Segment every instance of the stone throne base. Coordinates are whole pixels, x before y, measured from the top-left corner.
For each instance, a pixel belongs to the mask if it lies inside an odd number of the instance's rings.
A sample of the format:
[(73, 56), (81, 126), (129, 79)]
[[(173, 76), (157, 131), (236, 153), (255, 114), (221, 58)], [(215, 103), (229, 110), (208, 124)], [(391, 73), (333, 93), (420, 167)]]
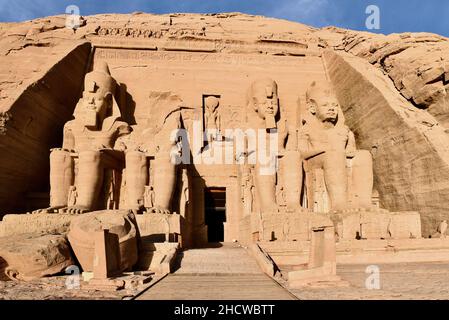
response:
[(240, 231), (241, 242), (246, 243), (250, 243), (254, 241), (270, 242), (279, 241), (307, 241), (311, 239), (312, 228), (326, 225), (328, 221), (332, 221), (335, 228), (336, 240), (366, 239), (370, 240), (393, 239), (421, 239), (421, 224), (419, 212), (390, 212), (384, 209), (374, 208), (370, 210), (359, 209), (333, 213), (318, 213), (312, 212), (302, 209), (292, 212), (287, 211), (281, 208), (279, 212), (271, 213), (260, 215), (254, 213), (245, 217), (241, 220)]
[[(423, 239), (421, 235), (421, 224), (419, 212), (390, 212), (384, 209), (374, 208), (370, 210), (349, 210), (344, 212), (324, 213), (314, 213), (301, 209), (294, 212), (283, 211), (269, 214), (245, 216), (241, 221), (241, 237), (251, 249), (251, 253), (257, 258), (262, 270), (270, 276), (287, 282), (290, 288), (349, 286), (346, 282), (341, 280), (336, 272), (336, 264), (363, 264), (430, 262), (449, 262), (449, 238)], [(316, 240), (317, 231), (323, 231), (325, 240)]]
[[(301, 209), (295, 212), (281, 212), (259, 215), (259, 221), (254, 214), (245, 221), (250, 224), (250, 228), (254, 236), (253, 240), (257, 239), (257, 251), (253, 244), (251, 252), (253, 254), (261, 267), (269, 276), (276, 276), (276, 270), (279, 270), (281, 278), (288, 281), (289, 288), (299, 288), (305, 286), (312, 286), (325, 284), (331, 286), (339, 286), (346, 285), (337, 274), (336, 263), (336, 258), (335, 229), (333, 221), (326, 214), (316, 214)], [(302, 252), (304, 260), (303, 263), (294, 265), (286, 268), (284, 263), (275, 257), (270, 256), (270, 253), (265, 250), (264, 244), (275, 244), (284, 242), (291, 243), (302, 243), (308, 250), (305, 256)]]
[(333, 221), (336, 228), (336, 233), (339, 239), (345, 240), (358, 239), (372, 240), (379, 239), (417, 239), (422, 238), (420, 213), (414, 211), (398, 212), (393, 212), (383, 209), (375, 208), (371, 210), (349, 210), (344, 212), (330, 213), (326, 215)]
[[(256, 241), (263, 252), (268, 255), (281, 270), (291, 270), (300, 269), (306, 266), (309, 260), (312, 229), (330, 220), (335, 228), (336, 244), (336, 263), (341, 264), (390, 263), (417, 262), (428, 262), (449, 261), (449, 238), (440, 238), (424, 239), (421, 235), (421, 224), (419, 212), (392, 212), (382, 209), (375, 208), (371, 210), (355, 210), (333, 213), (316, 213), (308, 212), (302, 209), (295, 212), (281, 212), (263, 215), (262, 220), (255, 214), (244, 217), (241, 221), (241, 233), (246, 245)], [(243, 233), (253, 235), (244, 237)]]

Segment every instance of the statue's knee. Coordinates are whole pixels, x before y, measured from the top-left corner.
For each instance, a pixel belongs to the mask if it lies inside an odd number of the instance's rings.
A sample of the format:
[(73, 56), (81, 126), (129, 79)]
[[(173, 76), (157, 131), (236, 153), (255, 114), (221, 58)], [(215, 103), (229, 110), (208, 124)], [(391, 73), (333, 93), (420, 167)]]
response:
[(70, 159), (70, 154), (68, 151), (62, 150), (52, 150), (50, 154), (50, 160), (51, 162), (56, 161), (60, 162), (61, 161), (67, 161), (67, 159)]
[(333, 154), (335, 155), (328, 154), (324, 159), (322, 167), (326, 174), (336, 175), (341, 174), (346, 171), (347, 167), (346, 161), (347, 163), (346, 158), (344, 154)]
[(99, 151), (84, 151), (79, 154), (79, 159), (80, 163), (99, 164), (101, 159)]

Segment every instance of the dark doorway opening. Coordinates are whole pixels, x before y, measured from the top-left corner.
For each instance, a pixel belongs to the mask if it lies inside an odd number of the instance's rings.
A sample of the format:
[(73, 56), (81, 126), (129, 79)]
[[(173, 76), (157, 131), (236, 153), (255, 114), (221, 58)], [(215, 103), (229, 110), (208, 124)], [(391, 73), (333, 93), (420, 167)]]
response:
[(205, 200), (205, 223), (208, 228), (208, 243), (220, 242), (224, 242), (224, 222), (226, 222), (226, 188), (206, 188), (204, 192)]

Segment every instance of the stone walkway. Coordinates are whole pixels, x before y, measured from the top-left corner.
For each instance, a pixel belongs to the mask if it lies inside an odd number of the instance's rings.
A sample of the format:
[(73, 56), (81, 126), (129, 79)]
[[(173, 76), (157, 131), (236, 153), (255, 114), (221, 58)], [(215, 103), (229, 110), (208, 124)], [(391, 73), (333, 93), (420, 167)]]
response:
[(173, 274), (167, 276), (146, 291), (124, 290), (113, 292), (105, 292), (81, 290), (68, 290), (65, 286), (66, 276), (44, 278), (29, 282), (0, 281), (0, 300), (11, 299), (53, 300), (58, 299), (128, 299), (139, 293), (137, 299), (159, 300), (163, 299), (196, 300), (210, 299), (215, 300), (227, 299), (232, 300), (286, 300), (297, 299), (306, 300), (310, 299), (325, 300), (368, 300), (375, 299), (386, 300), (403, 299), (407, 300), (422, 299), (426, 300), (449, 299), (449, 263), (418, 263), (378, 264), (380, 289), (368, 290), (365, 285), (366, 279), (371, 275), (365, 272), (368, 265), (339, 265), (336, 270), (339, 276), (350, 283), (350, 287), (330, 287), (293, 289), (289, 292), (260, 271), (258, 266), (245, 250), (234, 244), (226, 244), (219, 248), (198, 249), (185, 251), (180, 263), (182, 267)]
[(236, 299), (293, 299), (292, 294), (301, 300), (378, 300), (413, 300), (417, 299), (432, 300), (449, 300), (449, 287), (445, 285), (449, 280), (449, 263), (412, 263), (378, 264), (380, 289), (367, 289), (365, 283), (370, 274), (366, 272), (368, 265), (341, 265), (337, 266), (337, 272), (340, 277), (350, 283), (350, 287), (333, 287), (290, 289), (290, 293), (260, 271), (257, 265), (245, 250), (234, 245), (226, 245), (220, 248), (198, 249), (186, 251), (181, 262), (182, 267), (175, 273), (170, 275), (140, 296), (138, 299), (178, 299), (182, 300), (195, 299)]
[(137, 298), (137, 300), (241, 300), (293, 300), (294, 298), (283, 288), (278, 285), (265, 274), (255, 275), (239, 275), (235, 274), (225, 275), (198, 275), (176, 274), (177, 273), (168, 276), (160, 282)]
[(262, 273), (255, 260), (249, 255), (247, 251), (238, 245), (233, 243), (222, 243), (217, 247), (186, 250), (178, 255), (178, 264), (182, 267), (175, 272), (178, 274), (260, 274)]
[(368, 265), (339, 265), (337, 268), (337, 274), (343, 279), (349, 282), (352, 286), (345, 288), (318, 288), (314, 289), (310, 288), (296, 289), (291, 290), (299, 299), (304, 300), (314, 299), (325, 300), (419, 300), (449, 300), (449, 288), (447, 284), (449, 281), (449, 262), (433, 262), (431, 263), (412, 263), (382, 264), (378, 265), (379, 271), (379, 279), (380, 289), (367, 289), (365, 283), (370, 274), (366, 272)]
[(235, 244), (224, 244), (220, 247), (189, 250), (185, 251), (180, 256), (180, 269), (171, 274), (137, 298), (139, 300), (203, 300), (207, 299), (212, 300), (289, 300), (296, 299), (283, 288), (262, 272), (253, 258), (249, 256), (246, 250)]

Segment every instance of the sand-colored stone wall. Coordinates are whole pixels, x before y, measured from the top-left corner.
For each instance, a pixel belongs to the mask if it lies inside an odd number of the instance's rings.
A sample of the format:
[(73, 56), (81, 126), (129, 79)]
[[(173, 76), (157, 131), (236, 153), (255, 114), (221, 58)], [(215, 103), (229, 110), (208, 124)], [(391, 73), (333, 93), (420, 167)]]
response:
[(421, 212), (423, 234), (424, 238), (435, 232), (440, 221), (448, 218), (447, 205), (449, 194), (449, 146), (444, 129), (430, 114), (413, 106), (398, 93), (388, 77), (364, 60), (348, 54), (329, 51), (324, 56), (329, 76), (332, 82), (345, 116), (347, 125), (354, 131), (359, 148), (372, 151), (374, 162), (375, 187), (380, 193), (381, 206), (393, 211), (403, 211), (412, 210)]

